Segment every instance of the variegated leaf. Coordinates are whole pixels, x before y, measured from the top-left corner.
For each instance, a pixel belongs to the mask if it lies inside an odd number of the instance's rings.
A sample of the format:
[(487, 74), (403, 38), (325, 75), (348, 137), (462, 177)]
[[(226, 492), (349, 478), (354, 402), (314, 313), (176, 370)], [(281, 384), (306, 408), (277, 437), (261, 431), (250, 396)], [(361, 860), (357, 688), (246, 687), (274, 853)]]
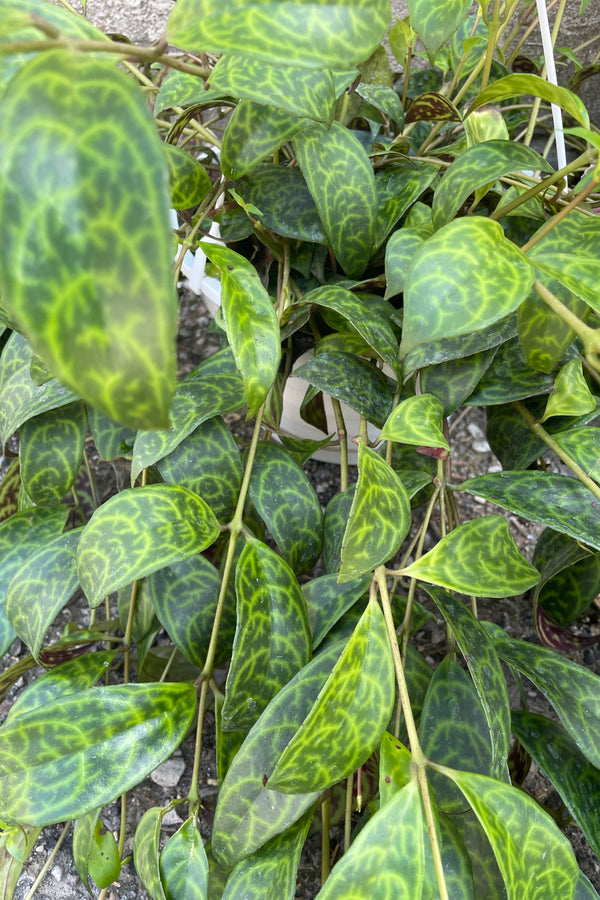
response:
[(165, 810), (159, 807), (152, 807), (146, 811), (138, 823), (135, 833), (133, 852), (133, 856), (137, 872), (144, 886), (153, 900), (167, 900), (160, 875), (159, 859), (160, 837), (161, 825)]
[(187, 819), (170, 838), (160, 854), (159, 863), (161, 880), (167, 900), (206, 900), (208, 888), (208, 862), (202, 838), (193, 817)]
[(236, 183), (236, 190), (245, 202), (250, 204), (258, 210), (254, 215), (267, 229), (285, 237), (311, 242), (327, 244), (327, 239), (317, 209), (302, 174), (298, 168), (266, 164), (259, 167)]
[(392, 413), (386, 422), (379, 436), (380, 440), (394, 441), (411, 445), (440, 448), (446, 451), (446, 455), (450, 455), (450, 447), (443, 433), (443, 406), (437, 398), (430, 394), (423, 393), (403, 400)]
[(470, 5), (466, 0), (434, 0), (409, 0), (408, 5), (410, 24), (423, 43), (432, 65), (438, 51), (460, 26), (468, 13)]
[(574, 358), (565, 363), (556, 376), (553, 392), (549, 396), (544, 415), (540, 421), (543, 422), (552, 416), (579, 416), (595, 411), (597, 400), (592, 394), (584, 377), (581, 358)]
[(31, 500), (38, 506), (53, 506), (59, 503), (74, 483), (81, 465), (83, 449), (88, 424), (86, 407), (80, 400), (71, 404), (48, 411), (26, 421), (21, 427), (19, 452), (21, 463), (21, 478), (23, 486)]
[(301, 587), (306, 604), (313, 637), (313, 648), (318, 646), (340, 617), (358, 601), (368, 589), (371, 579), (369, 573), (355, 580), (339, 584), (336, 573), (331, 573), (314, 578)]
[(186, 209), (196, 206), (203, 200), (211, 186), (210, 177), (200, 163), (190, 154), (181, 149), (170, 144), (164, 144), (170, 176), (171, 203), (175, 209)]
[(491, 84), (472, 101), (469, 108), (469, 113), (494, 102), (523, 94), (538, 97), (550, 103), (554, 103), (562, 108), (585, 126), (589, 126), (589, 116), (584, 104), (578, 96), (568, 89), (554, 85), (544, 78), (530, 74), (512, 74), (499, 79)]
[[(223, 173), (228, 179), (238, 179), (247, 174), (294, 136), (297, 132), (308, 124), (310, 120), (300, 118), (292, 112), (249, 100), (243, 100), (236, 107), (230, 118), (223, 136), (220, 160)], [(260, 210), (260, 205), (251, 201)]]

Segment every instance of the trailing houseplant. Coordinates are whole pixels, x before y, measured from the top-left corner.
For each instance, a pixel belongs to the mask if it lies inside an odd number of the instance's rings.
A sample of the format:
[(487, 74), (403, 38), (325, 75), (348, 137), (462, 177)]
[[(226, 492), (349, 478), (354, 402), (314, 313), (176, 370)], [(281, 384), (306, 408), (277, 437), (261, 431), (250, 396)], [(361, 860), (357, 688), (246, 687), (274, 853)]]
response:
[[(149, 49), (106, 38), (72, 10), (32, 0), (1, 0), (0, 275), (3, 331), (0, 361), (0, 441), (18, 436), (18, 456), (0, 485), (1, 654), (18, 635), (31, 653), (1, 676), (5, 692), (34, 664), (46, 669), (19, 695), (0, 731), (1, 878), (8, 898), (42, 827), (74, 820), (74, 858), (85, 884), (91, 876), (105, 895), (126, 853), (126, 795), (195, 729), (196, 751), (188, 819), (163, 847), (160, 826), (167, 808), (152, 808), (136, 826), (133, 860), (151, 897), (293, 897), (298, 857), (317, 809), (323, 821), (324, 879), (320, 899), (372, 897), (595, 897), (567, 841), (548, 813), (510, 781), (510, 743), (539, 762), (597, 853), (598, 733), (598, 676), (568, 657), (575, 640), (568, 629), (600, 591), (597, 411), (599, 389), (597, 135), (577, 94), (523, 70), (518, 37), (531, 8), (493, 2), (470, 17), (468, 4), (414, 2), (388, 35), (400, 79), (380, 44), (391, 23), (386, 1), (330, 0), (319, 4), (177, 0), (164, 41)], [(221, 282), (221, 350), (178, 382), (174, 354), (177, 270), (186, 252), (201, 247)], [(486, 408), (489, 440), (504, 469), (461, 482), (452, 477), (448, 418), (463, 404)], [(316, 443), (278, 434), (284, 385), (299, 354), (314, 351), (294, 374), (307, 382), (305, 417), (323, 428), (322, 392), (332, 397), (337, 432)], [(220, 790), (209, 844), (202, 843), (198, 773), (207, 703), (215, 704)], [(528, 591), (541, 645), (520, 642), (478, 617), (477, 598), (508, 598)], [(569, 118), (575, 158), (558, 171), (529, 145), (533, 127), (548, 127), (530, 97), (560, 107)], [(544, 527), (531, 564), (518, 549), (501, 514), (460, 521), (456, 496), (472, 493)], [(323, 510), (302, 466), (323, 443), (340, 444), (340, 489)], [(89, 462), (88, 431), (101, 458), (131, 460), (131, 486), (98, 503)], [(411, 637), (433, 610), (448, 626), (448, 655), (435, 671), (415, 649)], [(509, 706), (507, 680), (525, 677), (550, 701), (555, 720)], [(48, 629), (79, 587), (92, 610), (89, 621), (48, 640)], [(344, 855), (328, 877), (327, 835), (331, 808), (345, 824)], [(117, 839), (102, 829), (102, 807), (120, 796), (124, 815)], [(222, 416), (245, 409), (252, 435), (242, 448)], [(346, 434), (341, 402), (361, 414), (359, 434)], [(348, 438), (358, 443), (358, 473), (354, 484), (348, 465)], [(442, 538), (424, 552), (432, 518), (437, 517)], [(190, 678), (171, 679), (179, 660), (195, 667)], [(167, 660), (155, 641), (160, 628), (173, 645)], [(224, 241), (205, 240), (215, 217)], [(169, 207), (181, 210), (174, 240)], [(370, 442), (367, 421), (380, 431)]]

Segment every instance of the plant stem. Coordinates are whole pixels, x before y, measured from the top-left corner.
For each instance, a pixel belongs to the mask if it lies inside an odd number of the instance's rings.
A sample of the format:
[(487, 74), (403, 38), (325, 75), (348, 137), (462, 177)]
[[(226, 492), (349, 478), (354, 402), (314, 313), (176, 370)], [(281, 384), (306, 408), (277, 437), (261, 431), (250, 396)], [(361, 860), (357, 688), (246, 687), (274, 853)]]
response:
[(202, 733), (207, 694), (210, 680), (206, 679), (201, 683), (198, 705), (198, 710), (193, 770), (192, 774), (190, 791), (188, 795), (189, 811), (190, 816), (196, 815), (200, 804), (200, 799), (198, 789), (199, 772), (202, 740)]
[(324, 885), (330, 873), (330, 823), (331, 801), (330, 796), (321, 802), (322, 831), (321, 846), (321, 884)]
[(500, 23), (500, 0), (494, 0), (491, 23), (489, 24), (488, 37), (484, 65), (481, 80), (480, 91), (482, 92), (488, 85), (492, 62), (495, 48), (497, 44), (498, 34)]
[(497, 220), (511, 212), (523, 203), (540, 193), (544, 192), (548, 188), (564, 179), (567, 175), (590, 163), (595, 155), (592, 151), (587, 151), (559, 171), (553, 173), (546, 178), (534, 185), (514, 200), (491, 213), (489, 218)]
[(334, 398), (331, 398), (336, 423), (337, 431), (340, 447), (340, 491), (345, 491), (348, 486), (348, 444), (347, 433), (344, 419), (340, 401)]
[(62, 831), (54, 847), (49, 855), (40, 872), (31, 887), (24, 900), (32, 900), (38, 887), (41, 883), (53, 862), (66, 836), (71, 824), (70, 819), (64, 826)]
[(344, 827), (344, 853), (347, 853), (351, 845), (352, 808), (353, 798), (354, 772), (348, 776), (346, 786), (345, 810)]
[(581, 339), (584, 344), (585, 353), (589, 363), (596, 369), (600, 371), (600, 330), (591, 328), (584, 323), (546, 287), (536, 279), (533, 286), (535, 290), (550, 307), (555, 312), (566, 322)]
[(534, 434), (548, 446), (574, 474), (594, 495), (600, 501), (600, 488), (566, 451), (565, 452), (554, 439), (535, 418), (527, 408), (519, 401), (514, 401), (513, 405), (517, 410)]
[(525, 253), (534, 246), (544, 237), (579, 204), (600, 184), (600, 179), (593, 178), (587, 186), (581, 191), (554, 216), (546, 222), (533, 237), (520, 248)]

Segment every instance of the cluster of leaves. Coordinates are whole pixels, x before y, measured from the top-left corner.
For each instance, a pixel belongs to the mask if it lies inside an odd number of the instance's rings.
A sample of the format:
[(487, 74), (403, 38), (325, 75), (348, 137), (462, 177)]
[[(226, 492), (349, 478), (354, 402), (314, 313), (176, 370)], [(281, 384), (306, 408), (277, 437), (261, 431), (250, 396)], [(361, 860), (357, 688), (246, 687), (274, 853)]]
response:
[[(519, 0), (468, 16), (469, 2), (414, 0), (388, 37), (404, 78), (397, 84), (382, 46), (391, 19), (387, 0), (177, 0), (166, 36), (182, 53), (112, 42), (73, 12), (40, 0), (0, 0), (0, 337), (0, 443), (18, 437), (18, 455), (0, 485), (0, 656), (20, 637), (30, 654), (0, 677), (4, 693), (35, 664), (46, 670), (19, 695), (0, 730), (0, 875), (3, 897), (11, 897), (22, 866), (44, 825), (74, 820), (74, 858), (83, 881), (106, 890), (120, 872), (126, 840), (125, 817), (117, 840), (102, 825), (102, 807), (133, 788), (174, 751), (197, 721), (196, 762), (186, 821), (161, 850), (162, 808), (149, 809), (136, 827), (133, 855), (140, 878), (154, 899), (293, 897), (299, 855), (318, 806), (345, 824), (345, 853), (320, 891), (319, 900), (438, 896), (445, 898), (596, 898), (553, 818), (511, 782), (508, 765), (511, 734), (545, 771), (597, 854), (600, 781), (600, 680), (564, 653), (577, 648), (569, 629), (600, 591), (598, 396), (600, 353), (596, 135), (578, 95), (518, 69)], [(220, 279), (222, 349), (177, 382), (174, 348), (178, 317), (171, 208), (179, 209), (177, 269), (188, 251), (202, 248)], [(447, 419), (464, 404), (486, 408), (489, 440), (503, 470), (450, 485)], [(560, 106), (574, 120), (579, 156), (561, 172), (515, 135), (530, 118), (525, 95)], [(206, 704), (215, 706), (219, 790), (210, 844), (200, 837), (197, 774)], [(477, 597), (504, 599), (530, 590), (541, 646), (519, 642), (477, 616)], [(521, 554), (501, 514), (459, 522), (455, 492), (468, 492), (544, 526), (532, 563)], [(313, 441), (280, 432), (286, 384), (296, 360), (308, 347), (314, 352), (293, 374), (309, 384), (301, 412), (324, 436)], [(448, 628), (448, 657), (433, 671), (410, 639), (430, 613), (415, 598), (417, 583)], [(89, 441), (104, 460), (130, 459), (132, 485), (99, 504), (90, 478)], [(302, 465), (325, 446), (339, 447), (340, 489), (323, 510)], [(510, 708), (502, 660), (517, 681), (526, 676), (554, 707), (556, 720)], [(91, 607), (90, 619), (53, 639), (51, 625), (80, 588)], [(243, 453), (223, 417), (243, 409), (254, 425)], [(347, 407), (357, 413), (358, 477), (349, 483)], [(442, 540), (423, 553), (431, 516), (439, 515)], [(357, 769), (371, 801), (359, 818), (355, 786)], [(556, 453), (570, 474), (555, 474), (537, 461)], [(205, 241), (207, 225), (217, 216), (223, 242)], [(429, 68), (410, 71), (416, 52), (428, 57)], [(226, 685), (214, 679), (227, 662)]]

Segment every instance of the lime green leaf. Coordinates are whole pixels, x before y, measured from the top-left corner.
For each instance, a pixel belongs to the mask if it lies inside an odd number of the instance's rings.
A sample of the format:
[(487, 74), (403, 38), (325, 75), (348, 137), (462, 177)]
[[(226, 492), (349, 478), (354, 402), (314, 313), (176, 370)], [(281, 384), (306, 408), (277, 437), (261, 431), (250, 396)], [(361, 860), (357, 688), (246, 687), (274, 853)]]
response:
[(552, 416), (580, 416), (596, 409), (596, 400), (590, 390), (584, 377), (581, 357), (569, 360), (560, 370), (555, 381), (554, 390), (549, 396), (544, 415), (540, 421), (543, 422)]
[(572, 456), (579, 465), (596, 481), (600, 481), (600, 445), (599, 441), (600, 429), (588, 425), (569, 429), (556, 435), (555, 439), (562, 449)]
[(558, 625), (567, 626), (577, 619), (588, 607), (600, 591), (600, 554), (592, 552), (583, 546), (581, 542), (546, 528), (542, 533), (534, 550), (533, 562), (540, 571), (541, 579), (533, 594), (533, 600), (539, 602), (544, 611)]
[(313, 809), (309, 809), (300, 819), (284, 832), (274, 838), (254, 853), (237, 863), (228, 878), (222, 900), (263, 900), (267, 897), (277, 897), (277, 900), (293, 900), (296, 888), (296, 876), (299, 859), (313, 816)]
[(385, 262), (386, 282), (385, 299), (391, 297), (404, 291), (410, 265), (417, 252), (431, 234), (431, 228), (427, 226), (419, 226), (411, 227), (405, 226), (392, 234), (386, 246)]
[[(35, 57), (11, 82), (2, 100), (5, 143), (0, 142), (0, 204), (12, 214), (3, 218), (0, 236), (3, 290), (12, 318), (46, 365), (65, 384), (117, 421), (135, 427), (166, 427), (175, 381), (174, 341), (177, 319), (177, 303), (173, 285), (168, 180), (164, 151), (142, 95), (128, 77), (110, 62), (64, 50), (52, 50)], [(43, 144), (31, 145), (31, 123), (47, 136)], [(100, 78), (103, 91), (95, 90)], [(97, 98), (89, 105), (90, 92)]]
[(492, 185), (499, 178), (510, 173), (529, 170), (551, 172), (553, 168), (537, 152), (527, 146), (507, 140), (489, 140), (469, 148), (455, 160), (445, 172), (435, 192), (432, 209), (434, 226), (438, 229), (450, 222), (469, 195), (488, 184)]
[(563, 219), (533, 246), (528, 255), (536, 267), (542, 270), (544, 283), (551, 288), (547, 275), (565, 286), (569, 291), (585, 300), (596, 312), (600, 311), (597, 288), (600, 277), (600, 263), (597, 252), (598, 242), (600, 238), (600, 223), (596, 217), (588, 217), (574, 211)]
[(558, 656), (554, 651), (525, 642), (510, 639), (499, 629), (492, 634), (498, 655), (522, 672), (552, 704), (562, 724), (587, 759), (598, 768), (600, 763), (600, 749), (598, 738), (600, 731), (600, 677), (565, 657)]
[(100, 819), (100, 807), (75, 822), (73, 838), (73, 857), (80, 877), (84, 885), (88, 888), (88, 875), (92, 878), (98, 887), (103, 888), (110, 886), (118, 877), (121, 869), (121, 863), (120, 856), (116, 842), (112, 832), (106, 829)]
[(308, 124), (309, 120), (300, 118), (287, 110), (276, 108), (272, 105), (267, 106), (251, 100), (243, 100), (238, 104), (230, 118), (224, 134), (221, 150), (221, 167), (225, 176), (230, 179), (237, 179), (247, 174), (294, 136), (297, 132)]
[(410, 500), (402, 482), (391, 467), (379, 456), (360, 442), (358, 459), (359, 475), (356, 490), (343, 540), (339, 576), (343, 582), (360, 576), (392, 558), (398, 550), (409, 530), (411, 521)]
[(210, 177), (199, 162), (188, 153), (181, 149), (170, 144), (164, 144), (170, 176), (171, 203), (175, 209), (187, 209), (197, 205), (203, 200), (211, 186)]
[(0, 792), (4, 817), (11, 822), (42, 825), (78, 817), (95, 808), (111, 801), (140, 781), (169, 756), (185, 736), (195, 714), (196, 696), (194, 685), (184, 684), (127, 685), (93, 688), (58, 699), (22, 715), (0, 728)]
[(443, 433), (443, 410), (442, 405), (438, 399), (432, 395), (424, 393), (413, 397), (409, 397), (398, 405), (386, 422), (379, 436), (380, 440), (396, 441), (410, 445), (443, 448), (450, 454), (450, 447)]
[(392, 410), (397, 383), (366, 361), (347, 353), (327, 351), (312, 358), (294, 370), (294, 375), (307, 381), (324, 392), (348, 405), (378, 427), (382, 427)]
[(202, 839), (193, 818), (188, 818), (169, 840), (160, 854), (159, 863), (164, 892), (168, 900), (206, 900), (208, 885), (208, 862)]
[(408, 7), (410, 25), (422, 42), (426, 50), (430, 62), (433, 66), (437, 52), (441, 47), (454, 33), (460, 27), (468, 12), (471, 5), (465, 0), (437, 0), (433, 3), (428, 0), (409, 0)]
[(232, 97), (254, 101), (263, 105), (286, 111), (294, 116), (298, 125), (300, 117), (328, 123), (333, 120), (335, 104), (334, 86), (331, 72), (327, 69), (307, 69), (285, 64), (273, 65), (256, 58), (240, 55), (241, 47), (232, 54), (221, 57), (211, 74), (207, 85), (211, 88)]
[(454, 596), (439, 588), (432, 586), (425, 588), (440, 610), (453, 631), (458, 644), (467, 664), (487, 721), (492, 746), (493, 760), (492, 775), (500, 780), (504, 777), (510, 742), (510, 709), (506, 681), (492, 641), (483, 627), (471, 612)]
[[(437, 339), (469, 334), (496, 323), (518, 307), (530, 291), (534, 278), (534, 269), (525, 255), (505, 238), (500, 223), (479, 217), (456, 219), (441, 229), (418, 249), (410, 266), (405, 287), (404, 325), (400, 355), (405, 356), (417, 346)], [(472, 303), (475, 295), (479, 302)]]
[(369, 757), (377, 745), (392, 713), (395, 695), (395, 680), (392, 656), (383, 615), (376, 601), (372, 599), (310, 712), (297, 732), (284, 749), (269, 780), (271, 789), (292, 793), (324, 790), (350, 774)]
[(556, 86), (536, 75), (528, 74), (513, 74), (500, 79), (491, 84), (472, 101), (469, 108), (469, 113), (473, 112), (481, 107), (494, 102), (523, 94), (541, 98), (549, 103), (553, 103), (559, 106), (585, 126), (589, 128), (589, 117), (584, 104), (574, 93), (565, 88)]
[(333, 251), (349, 278), (358, 278), (363, 274), (374, 248), (377, 205), (377, 193), (373, 171), (368, 155), (359, 140), (346, 128), (337, 121), (329, 127), (315, 123), (296, 135), (293, 143), (300, 167), (318, 210)]
[[(161, 623), (177, 647), (188, 660), (200, 669), (204, 666), (209, 645), (222, 579), (217, 569), (203, 555), (194, 555), (183, 561), (166, 566), (148, 577), (147, 582), (156, 613)], [(229, 656), (235, 628), (235, 599), (228, 595), (223, 612), (217, 648), (217, 659), (220, 663)]]
[(577, 479), (547, 472), (529, 471), (504, 471), (476, 477), (462, 483), (458, 489), (480, 496), (531, 521), (548, 526), (600, 550), (600, 536), (598, 530), (600, 519), (599, 505), (589, 490)]
[(502, 598), (519, 594), (534, 586), (539, 581), (539, 573), (521, 554), (510, 533), (506, 519), (498, 515), (490, 515), (468, 521), (448, 534), (430, 551), (403, 570), (402, 574), (469, 595)]
[[(500, 107), (485, 107), (475, 111), (464, 120), (464, 126), (468, 144), (470, 146), (494, 140), (509, 140), (509, 131)], [(478, 200), (487, 193), (487, 186), (485, 185), (475, 193)]]
[(237, 599), (237, 626), (222, 715), (222, 728), (229, 731), (248, 731), (274, 696), (310, 660), (312, 643), (305, 601), (293, 571), (286, 562), (265, 544), (254, 539), (247, 542), (237, 563), (235, 583)]
[(222, 308), (227, 334), (236, 363), (244, 381), (248, 398), (249, 415), (254, 415), (263, 402), (276, 376), (281, 353), (277, 316), (270, 298), (262, 284), (255, 267), (243, 257), (231, 250), (213, 243), (201, 243), (202, 248), (208, 257), (221, 270), (222, 298)]
[(407, 159), (402, 164), (389, 166), (376, 172), (375, 178), (378, 200), (376, 227), (376, 245), (379, 246), (393, 227), (409, 208), (430, 186), (438, 174), (438, 166), (429, 163), (417, 162)]
[(55, 537), (26, 559), (9, 584), (5, 597), (6, 614), (14, 630), (30, 649), (34, 658), (39, 662), (39, 654), (46, 632), (58, 613), (68, 602), (78, 586), (76, 567), (76, 554), (81, 528)]
[(479, 382), (491, 365), (495, 356), (496, 349), (492, 348), (466, 357), (439, 363), (438, 365), (425, 367), (420, 373), (420, 382), (423, 393), (428, 394), (433, 394), (441, 403), (444, 416), (450, 416), (471, 395)]
[(42, 828), (26, 826), (0, 833), (0, 880), (5, 900), (12, 900), (18, 882), (25, 863), (31, 854), (37, 842)]
[(122, 426), (92, 407), (88, 407), (89, 422), (95, 446), (101, 458), (105, 460), (112, 460), (123, 457), (130, 458), (132, 449), (136, 434), (135, 430)]
[(517, 317), (515, 313), (510, 313), (495, 324), (479, 331), (475, 331), (470, 334), (448, 339), (440, 338), (434, 341), (417, 347), (407, 355), (404, 365), (405, 374), (428, 365), (436, 365), (449, 360), (464, 358), (489, 349), (496, 348), (515, 337), (517, 332)]
[(324, 650), (296, 675), (275, 697), (249, 733), (233, 761), (222, 784), (215, 813), (212, 847), (216, 858), (225, 867), (252, 853), (272, 838), (284, 831), (304, 813), (317, 800), (318, 792), (294, 795), (284, 794), (271, 789), (268, 780), (282, 752), (301, 726), (325, 683), (342, 649), (340, 642)]
[(21, 426), (19, 452), (21, 463), (21, 477), (23, 486), (31, 500), (38, 506), (53, 506), (59, 503), (73, 484), (80, 469), (84, 442), (87, 432), (87, 412), (84, 404), (79, 401), (60, 408), (50, 410), (27, 421)]
[(543, 716), (522, 710), (515, 710), (512, 714), (512, 727), (517, 738), (524, 748), (555, 786), (567, 808), (582, 830), (597, 856), (600, 852), (600, 842), (597, 826), (597, 813), (600, 803), (600, 771), (588, 761), (564, 729), (555, 722)]
[(160, 832), (162, 820), (166, 810), (159, 807), (152, 807), (144, 814), (139, 822), (135, 833), (133, 855), (136, 869), (142, 883), (153, 900), (167, 900), (163, 887), (160, 873), (159, 860)]
[(573, 900), (598, 900), (599, 896), (586, 876), (580, 871), (574, 894), (573, 895)]
[(410, 768), (411, 756), (410, 752), (400, 741), (387, 731), (382, 735), (380, 749), (380, 764), (379, 783), (381, 806), (383, 806), (410, 781)]
[(318, 646), (338, 620), (368, 589), (371, 579), (369, 573), (360, 578), (340, 584), (337, 580), (337, 574), (331, 573), (313, 579), (302, 586), (302, 590), (306, 604), (313, 637), (313, 648)]
[(242, 408), (246, 402), (245, 392), (242, 380), (237, 372), (225, 372), (218, 375), (208, 375), (200, 377), (190, 376), (179, 384), (170, 411), (172, 426), (168, 431), (139, 431), (136, 436), (133, 451), (131, 478), (133, 484), (143, 469), (164, 458), (174, 450), (200, 425), (217, 415), (221, 415)]
[(535, 801), (519, 789), (481, 775), (447, 769), (444, 773), (456, 783), (477, 815), (491, 844), (506, 885), (508, 900), (544, 900), (551, 896), (572, 898), (579, 871), (571, 846), (547, 813), (543, 811)]
[(96, 511), (84, 529), (79, 543), (77, 564), (79, 580), (91, 606), (97, 606), (106, 595), (169, 564), (179, 562), (209, 547), (219, 534), (219, 526), (211, 510), (201, 498), (185, 488), (175, 485), (156, 484), (134, 489), (127, 489), (111, 498)]
[(182, 0), (170, 15), (167, 28), (169, 42), (182, 47), (200, 49), (215, 53), (235, 52), (282, 65), (295, 65), (313, 68), (348, 68), (368, 58), (384, 36), (390, 21), (390, 5), (382, 0), (320, 0), (310, 3), (303, 0), (244, 0)]
[(426, 825), (418, 783), (414, 778), (378, 811), (360, 832), (350, 849), (338, 863), (318, 895), (318, 900), (364, 900), (368, 897), (380, 900), (391, 900), (401, 897), (405, 900), (421, 900), (425, 897), (434, 895), (435, 885), (426, 883), (425, 860)]
[(0, 357), (0, 444), (5, 444), (9, 437), (22, 426), (24, 422), (47, 411), (68, 405), (78, 398), (54, 379), (41, 386), (35, 384), (30, 375), (32, 356), (31, 346), (21, 335), (14, 333), (9, 337)]
[(313, 487), (305, 474), (284, 449), (272, 443), (262, 442), (257, 448), (249, 486), (249, 493), (257, 511), (272, 535), (286, 560), (296, 573), (310, 568), (320, 555), (322, 535), (322, 515), (320, 503)]
[(528, 398), (538, 394), (548, 393), (554, 384), (552, 376), (532, 369), (526, 361), (518, 340), (514, 338), (501, 345), (492, 362), (474, 391), (465, 402), (470, 405), (481, 405), (490, 406)]
[[(572, 342), (575, 334), (568, 324), (555, 312), (547, 304), (536, 291), (532, 291), (519, 308), (517, 315), (518, 319), (518, 333), (519, 343), (529, 366), (544, 373), (550, 373)], [(576, 296), (557, 280), (544, 273), (542, 277), (545, 285), (570, 311), (581, 319), (587, 315), (587, 304)]]
[[(255, 206), (260, 211), (254, 215), (267, 229), (283, 236), (316, 243), (327, 243), (327, 239), (313, 199), (302, 174), (298, 168), (266, 164), (259, 167), (236, 184), (236, 189), (244, 201)], [(236, 158), (236, 166), (243, 157), (243, 151), (240, 151), (240, 156)], [(224, 149), (226, 141), (227, 132), (224, 138)]]

